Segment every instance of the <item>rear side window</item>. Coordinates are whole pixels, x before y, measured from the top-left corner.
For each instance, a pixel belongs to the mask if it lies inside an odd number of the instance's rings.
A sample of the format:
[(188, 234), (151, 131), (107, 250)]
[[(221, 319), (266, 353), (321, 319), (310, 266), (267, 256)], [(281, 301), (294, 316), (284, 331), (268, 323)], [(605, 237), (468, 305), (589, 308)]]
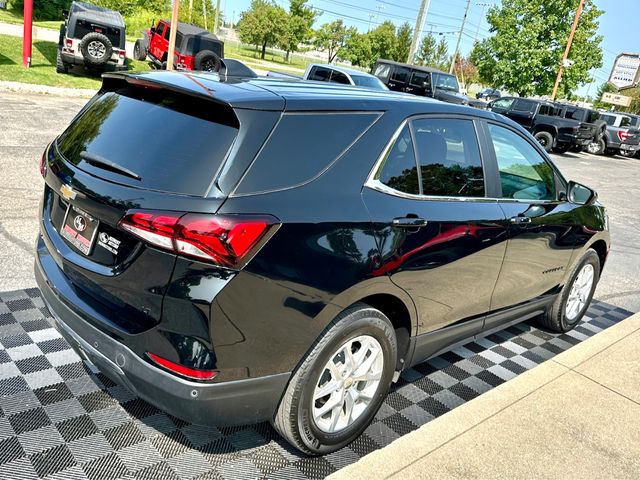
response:
[[(231, 109), (211, 104), (203, 109), (203, 101), (182, 96), (175, 96), (163, 90), (148, 91), (129, 88), (106, 93), (94, 101), (68, 128), (57, 141), (59, 153), (71, 163), (93, 175), (117, 183), (139, 188), (191, 195), (204, 195), (231, 146), (238, 132), (238, 121)], [(90, 161), (91, 157), (106, 160), (137, 174), (140, 180), (98, 166)]]
[(387, 154), (376, 177), (383, 184), (399, 192), (416, 195), (420, 193), (417, 167), (411, 134), (408, 124), (402, 131)]
[(379, 116), (378, 112), (333, 114), (309, 112), (300, 114), (292, 113), (283, 115), (276, 127), (237, 188), (235, 193), (239, 195), (279, 190), (296, 186), (310, 181), (325, 170), (347, 150), (354, 141), (372, 125)]
[(422, 194), (430, 196), (475, 197), (483, 197), (485, 193), (483, 172), (478, 143), (473, 122), (469, 120), (449, 119), (425, 119), (415, 119), (412, 123), (414, 138), (422, 182)]

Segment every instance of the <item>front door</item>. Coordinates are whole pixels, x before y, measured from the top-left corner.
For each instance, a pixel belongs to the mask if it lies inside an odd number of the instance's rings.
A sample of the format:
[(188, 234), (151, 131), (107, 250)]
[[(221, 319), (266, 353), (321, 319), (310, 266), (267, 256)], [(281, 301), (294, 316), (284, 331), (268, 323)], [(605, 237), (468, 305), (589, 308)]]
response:
[(411, 75), (409, 83), (405, 91), (412, 94), (422, 96), (430, 96), (430, 92), (427, 94), (427, 86), (430, 86), (430, 80), (429, 82), (430, 75), (426, 72), (414, 70)]
[(150, 40), (149, 50), (153, 57), (158, 58), (156, 59), (161, 60), (163, 52), (162, 46), (164, 41), (163, 36), (166, 25), (162, 22), (160, 22), (152, 35), (151, 42)]
[(531, 128), (535, 117), (537, 104), (533, 101), (525, 99), (516, 99), (506, 115), (513, 120), (526, 128)]
[(428, 333), (473, 318), (480, 318), (480, 322), (471, 322), (475, 329), (472, 334), (481, 327), (483, 315), (489, 310), (491, 297), (506, 249), (507, 231), (504, 215), (491, 190), (485, 183), (480, 151), (477, 141), (476, 124), (471, 120), (426, 116), (407, 122), (363, 192), (364, 201), (371, 215), (380, 254), (379, 264), (373, 275), (389, 275), (392, 281), (409, 293), (416, 305), (419, 317), (418, 334)]
[(491, 309), (495, 310), (516, 305), (557, 292), (568, 267), (576, 239), (572, 211), (576, 206), (565, 201), (558, 201), (557, 182), (554, 170), (537, 147), (517, 131), (500, 125), (489, 123), (488, 128), (498, 168), (500, 189), (500, 206), (509, 222), (509, 239), (503, 267), (492, 300)]

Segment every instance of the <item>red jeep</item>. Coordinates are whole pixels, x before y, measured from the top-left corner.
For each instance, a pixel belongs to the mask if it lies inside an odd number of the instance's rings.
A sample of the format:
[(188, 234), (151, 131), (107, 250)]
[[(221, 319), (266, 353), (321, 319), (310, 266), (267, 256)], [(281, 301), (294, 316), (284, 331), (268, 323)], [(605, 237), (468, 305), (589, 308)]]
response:
[[(175, 68), (181, 70), (197, 70), (219, 72), (221, 65), (221, 60), (224, 56), (224, 43), (211, 33), (199, 27), (190, 24), (178, 23), (178, 30), (176, 34), (176, 41), (174, 59)], [(136, 40), (134, 47), (134, 58), (138, 60), (144, 60), (148, 58), (155, 64), (157, 68), (166, 69), (170, 30), (170, 22), (166, 20), (160, 20), (157, 25), (146, 30), (142, 39)]]

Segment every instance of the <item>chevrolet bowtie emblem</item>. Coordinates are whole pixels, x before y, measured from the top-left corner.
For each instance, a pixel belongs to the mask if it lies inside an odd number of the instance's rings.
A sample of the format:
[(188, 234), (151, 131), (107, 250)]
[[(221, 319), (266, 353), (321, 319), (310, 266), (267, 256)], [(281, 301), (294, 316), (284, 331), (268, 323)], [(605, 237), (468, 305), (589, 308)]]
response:
[(65, 184), (63, 184), (60, 189), (60, 192), (63, 198), (67, 200), (72, 200), (76, 198), (76, 192), (69, 186)]

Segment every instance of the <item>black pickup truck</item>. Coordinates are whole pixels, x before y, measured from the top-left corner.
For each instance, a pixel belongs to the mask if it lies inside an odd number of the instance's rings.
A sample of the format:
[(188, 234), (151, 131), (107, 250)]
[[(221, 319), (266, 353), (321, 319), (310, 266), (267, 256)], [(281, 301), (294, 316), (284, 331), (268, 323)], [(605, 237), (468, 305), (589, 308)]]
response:
[(583, 147), (591, 143), (596, 133), (596, 127), (593, 123), (583, 122), (567, 118), (562, 118), (560, 108), (552, 103), (544, 100), (520, 98), (516, 97), (503, 97), (489, 103), (488, 109), (512, 119), (530, 131), (547, 152), (563, 153), (574, 147)]

